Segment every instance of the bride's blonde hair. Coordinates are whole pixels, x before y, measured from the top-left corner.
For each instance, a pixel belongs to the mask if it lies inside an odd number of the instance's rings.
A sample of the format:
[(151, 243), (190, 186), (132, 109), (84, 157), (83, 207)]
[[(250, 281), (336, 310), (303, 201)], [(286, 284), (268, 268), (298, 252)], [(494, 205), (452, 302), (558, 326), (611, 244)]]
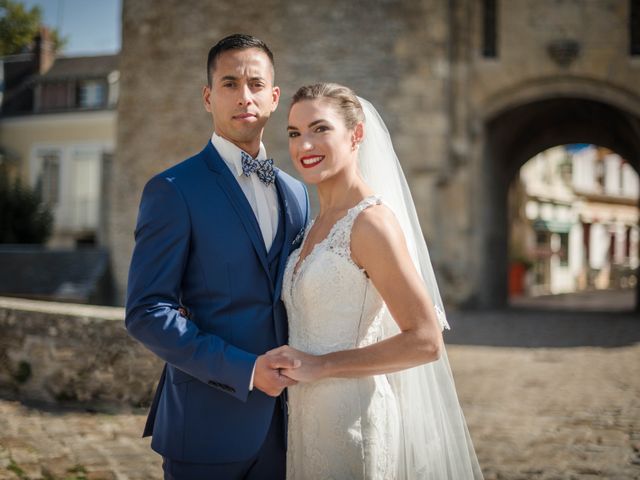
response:
[(364, 123), (365, 119), (363, 108), (356, 95), (350, 88), (334, 83), (317, 83), (317, 84), (301, 86), (293, 96), (289, 109), (298, 102), (306, 100), (312, 100), (325, 98), (330, 100), (336, 105), (344, 120), (346, 127), (350, 130), (354, 129), (358, 123)]

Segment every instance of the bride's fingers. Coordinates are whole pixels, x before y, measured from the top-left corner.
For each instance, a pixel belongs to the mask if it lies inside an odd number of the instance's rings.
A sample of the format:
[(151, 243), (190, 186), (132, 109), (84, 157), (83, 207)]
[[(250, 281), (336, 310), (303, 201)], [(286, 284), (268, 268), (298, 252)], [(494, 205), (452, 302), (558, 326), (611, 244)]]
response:
[(273, 355), (268, 358), (268, 364), (270, 368), (275, 369), (292, 369), (297, 368), (301, 366), (301, 360), (294, 358), (281, 354), (276, 354), (278, 355)]
[(300, 379), (298, 375), (296, 375), (297, 371), (294, 369), (282, 369), (280, 370), (280, 374), (283, 378), (284, 377), (293, 382), (295, 383), (293, 384), (299, 383)]

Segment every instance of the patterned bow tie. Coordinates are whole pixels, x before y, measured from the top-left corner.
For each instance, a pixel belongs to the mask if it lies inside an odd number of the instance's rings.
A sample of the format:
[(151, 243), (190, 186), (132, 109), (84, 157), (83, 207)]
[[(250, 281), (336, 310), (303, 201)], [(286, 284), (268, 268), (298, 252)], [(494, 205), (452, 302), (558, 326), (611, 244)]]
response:
[(261, 160), (255, 159), (244, 152), (241, 152), (242, 166), (243, 174), (248, 177), (255, 172), (260, 180), (261, 181), (268, 186), (272, 184), (275, 180), (275, 174), (273, 166), (274, 162), (272, 158)]

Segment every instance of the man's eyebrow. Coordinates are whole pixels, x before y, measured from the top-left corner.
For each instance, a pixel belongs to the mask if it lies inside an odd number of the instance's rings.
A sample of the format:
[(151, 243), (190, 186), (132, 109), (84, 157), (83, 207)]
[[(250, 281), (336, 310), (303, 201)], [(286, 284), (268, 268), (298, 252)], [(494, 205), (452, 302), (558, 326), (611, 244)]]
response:
[[(230, 81), (228, 80), (234, 81), (238, 81), (240, 77), (233, 75), (226, 75), (222, 77), (221, 77), (219, 81)], [(260, 76), (249, 77), (249, 81), (264, 81), (265, 79), (264, 77)]]

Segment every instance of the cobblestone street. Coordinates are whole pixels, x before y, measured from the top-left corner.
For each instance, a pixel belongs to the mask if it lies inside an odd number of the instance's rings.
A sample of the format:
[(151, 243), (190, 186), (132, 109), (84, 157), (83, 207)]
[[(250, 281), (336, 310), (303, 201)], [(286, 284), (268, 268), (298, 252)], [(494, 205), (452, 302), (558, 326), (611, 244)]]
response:
[[(449, 356), (460, 396), (482, 468), (487, 479), (640, 479), (640, 357), (639, 324), (635, 314), (568, 314), (550, 311), (508, 310), (500, 313), (455, 313), (450, 316), (454, 330), (447, 335)], [(92, 413), (80, 410), (46, 409), (0, 399), (0, 479), (161, 479), (160, 458), (149, 449), (148, 439), (140, 439), (145, 411), (119, 411)]]

